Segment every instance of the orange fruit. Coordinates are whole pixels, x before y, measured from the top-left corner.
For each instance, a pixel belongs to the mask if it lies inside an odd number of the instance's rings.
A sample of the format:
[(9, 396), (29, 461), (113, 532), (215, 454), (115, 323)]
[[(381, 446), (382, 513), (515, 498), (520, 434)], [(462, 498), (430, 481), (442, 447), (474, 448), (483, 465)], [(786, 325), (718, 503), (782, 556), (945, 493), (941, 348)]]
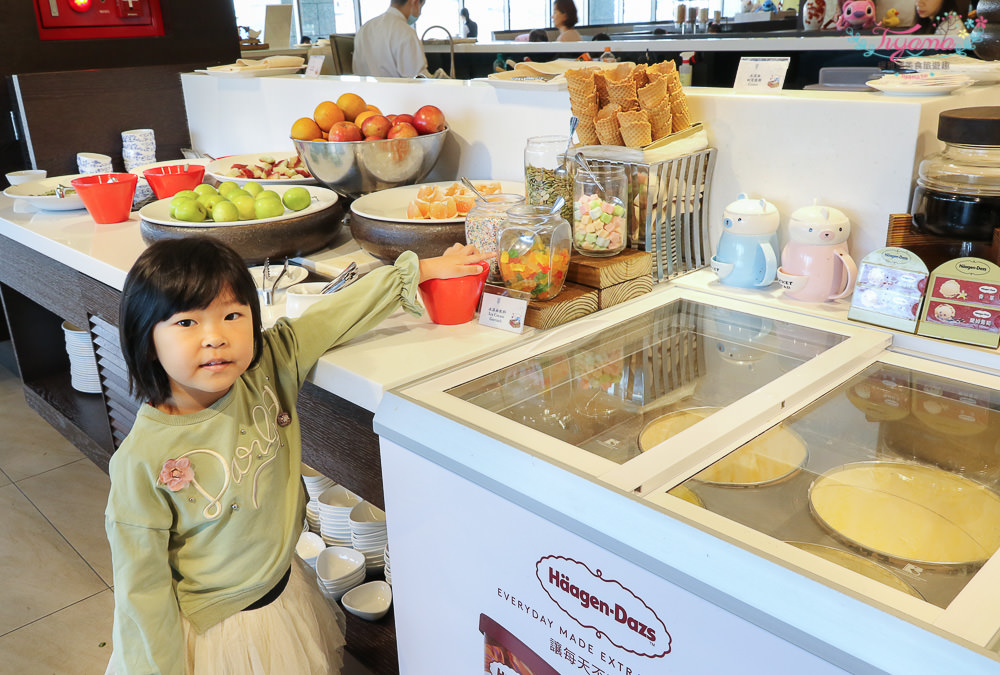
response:
[(432, 204), (432, 202), (424, 200), (418, 198), (413, 202), (417, 207), (421, 217), (425, 218), (429, 217), (430, 208)]
[(417, 218), (417, 219), (426, 217), (421, 211), (417, 202), (413, 201), (408, 204), (407, 210), (407, 217), (412, 219)]
[(439, 186), (425, 185), (418, 189), (417, 199), (427, 201), (438, 201), (441, 197), (441, 192)]
[(344, 121), (345, 117), (343, 111), (338, 107), (336, 103), (329, 101), (322, 101), (316, 108), (312, 117), (322, 131), (328, 131), (335, 122)]
[(451, 218), (456, 216), (458, 212), (454, 198), (446, 196), (443, 200), (432, 203), (430, 207), (429, 214), (429, 218), (440, 219)]
[(379, 113), (366, 109), (359, 113), (354, 120), (354, 123), (360, 127), (363, 121), (368, 117), (374, 116)]
[(371, 104), (367, 104), (366, 106), (366, 110), (371, 111), (375, 113), (380, 115), (382, 114), (381, 110), (377, 107)]
[(310, 118), (300, 118), (294, 122), (291, 128), (290, 136), (294, 139), (303, 140), (316, 140), (322, 138), (322, 131), (315, 121)]
[(365, 111), (367, 103), (359, 95), (352, 93), (344, 93), (337, 100), (337, 105), (343, 112), (346, 120), (353, 122), (359, 113)]

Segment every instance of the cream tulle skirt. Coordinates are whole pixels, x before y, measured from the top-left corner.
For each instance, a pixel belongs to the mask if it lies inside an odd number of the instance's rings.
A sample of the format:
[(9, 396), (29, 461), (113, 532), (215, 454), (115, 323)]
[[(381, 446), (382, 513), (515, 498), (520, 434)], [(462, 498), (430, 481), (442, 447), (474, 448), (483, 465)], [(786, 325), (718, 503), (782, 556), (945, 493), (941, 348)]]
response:
[[(187, 675), (276, 675), (280, 674), (323, 675), (340, 673), (342, 667), (346, 620), (341, 610), (323, 596), (318, 587), (314, 571), (297, 556), (293, 556), (292, 570), (288, 583), (279, 598), (261, 609), (239, 612), (210, 628), (202, 634), (197, 633), (185, 617), (181, 618), (184, 633)], [(115, 673), (113, 656), (106, 675)]]

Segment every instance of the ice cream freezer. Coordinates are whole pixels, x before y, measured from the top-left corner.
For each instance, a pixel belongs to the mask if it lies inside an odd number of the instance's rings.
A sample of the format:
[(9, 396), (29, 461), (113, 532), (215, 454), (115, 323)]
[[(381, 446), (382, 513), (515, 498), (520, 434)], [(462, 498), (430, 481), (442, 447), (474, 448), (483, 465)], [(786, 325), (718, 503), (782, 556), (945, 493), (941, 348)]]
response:
[(885, 331), (673, 286), (386, 394), (375, 415), (381, 443), (400, 664), (402, 673), (572, 673), (645, 675), (667, 673), (1000, 672), (996, 643), (1000, 620), (1000, 377), (894, 350)]

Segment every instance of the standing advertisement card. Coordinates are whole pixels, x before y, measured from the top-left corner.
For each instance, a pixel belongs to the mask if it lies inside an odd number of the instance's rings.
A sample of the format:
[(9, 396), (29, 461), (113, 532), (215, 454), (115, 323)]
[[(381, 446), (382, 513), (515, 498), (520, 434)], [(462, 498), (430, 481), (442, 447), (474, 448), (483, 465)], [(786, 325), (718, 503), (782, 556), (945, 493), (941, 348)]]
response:
[(734, 91), (744, 93), (775, 94), (781, 92), (791, 57), (741, 57), (734, 85)]
[(929, 290), (918, 328), (917, 334), (971, 344), (995, 348), (1000, 344), (1000, 268), (986, 260), (978, 258), (959, 258), (942, 264), (932, 272), (928, 286)]

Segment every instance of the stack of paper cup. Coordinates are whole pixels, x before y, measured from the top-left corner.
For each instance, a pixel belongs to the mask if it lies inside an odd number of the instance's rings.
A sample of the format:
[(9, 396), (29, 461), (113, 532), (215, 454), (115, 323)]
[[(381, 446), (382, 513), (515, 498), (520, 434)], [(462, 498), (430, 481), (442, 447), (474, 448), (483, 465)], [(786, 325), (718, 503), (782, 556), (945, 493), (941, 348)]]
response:
[(155, 152), (156, 148), (153, 129), (134, 129), (121, 132), (123, 144), (122, 154), (126, 170), (131, 172), (133, 168), (156, 162)]
[(77, 154), (77, 165), (79, 173), (84, 174), (97, 174), (112, 173), (112, 157), (102, 154), (85, 152), (81, 152)]
[(88, 332), (65, 321), (62, 325), (64, 333), (66, 350), (69, 357), (71, 369), (71, 385), (74, 389), (83, 393), (101, 393), (101, 386), (94, 349)]

